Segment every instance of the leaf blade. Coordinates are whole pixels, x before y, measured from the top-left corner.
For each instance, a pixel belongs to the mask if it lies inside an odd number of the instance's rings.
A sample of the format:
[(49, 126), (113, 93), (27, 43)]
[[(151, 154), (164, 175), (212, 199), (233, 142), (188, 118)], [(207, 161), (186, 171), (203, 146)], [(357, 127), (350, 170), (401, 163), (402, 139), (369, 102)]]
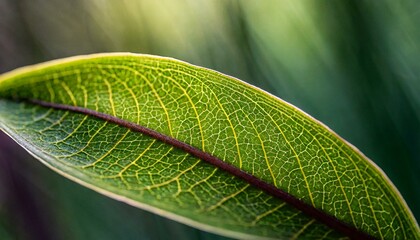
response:
[[(17, 79), (6, 75), (0, 81), (0, 93), (4, 96), (32, 98), (82, 106), (119, 117), (128, 121), (138, 122), (209, 152), (271, 184), (276, 185), (350, 224), (361, 222), (368, 226), (364, 230), (378, 237), (390, 237), (394, 228), (398, 230), (398, 224), (382, 231), (381, 229), (390, 217), (375, 214), (383, 209), (372, 209), (379, 203), (380, 208), (385, 206), (386, 211), (395, 212), (401, 228), (407, 226), (407, 234), (416, 235), (416, 223), (405, 204), (398, 193), (379, 170), (363, 156), (323, 126), (295, 108), (261, 91), (224, 75), (173, 60), (145, 56), (125, 55), (87, 57), (59, 65), (61, 71), (55, 71), (54, 67), (40, 67), (40, 70), (17, 74)], [(238, 195), (245, 186), (235, 186), (236, 192), (225, 193), (225, 196)], [(234, 198), (222, 198), (214, 204), (222, 206)], [(79, 119), (75, 129), (83, 128), (84, 122), (91, 119)], [(385, 205), (378, 196), (393, 198), (397, 202), (388, 201)], [(122, 141), (130, 134), (124, 131), (119, 139), (113, 139), (114, 142)], [(360, 182), (346, 188), (342, 182), (349, 183), (355, 179)], [(365, 183), (365, 176), (373, 177), (374, 183)], [(118, 143), (107, 147), (117, 152)], [(311, 169), (320, 165), (321, 170), (331, 174), (322, 173), (318, 174), (319, 169)], [(375, 192), (384, 187), (388, 194)], [(349, 172), (339, 178), (339, 173), (345, 172), (352, 165)], [(362, 214), (370, 211), (374, 212), (366, 217)], [(334, 202), (334, 198), (341, 195), (340, 201)], [(312, 220), (307, 220), (299, 229), (305, 226)], [(131, 162), (127, 160), (124, 166), (129, 166)], [(370, 173), (364, 173), (361, 168), (365, 168)], [(363, 194), (372, 192), (374, 199), (368, 194)], [(102, 160), (110, 156), (104, 154)], [(352, 215), (352, 211), (362, 213)], [(330, 197), (327, 190), (333, 191)], [(347, 154), (347, 160), (341, 156)], [(340, 208), (338, 215), (335, 208)], [(236, 218), (245, 217), (239, 214)], [(179, 154), (179, 162), (183, 159)], [(222, 179), (230, 179), (226, 175)], [(318, 183), (324, 185), (320, 189)], [(250, 214), (257, 218), (258, 214)], [(217, 186), (217, 181), (211, 185)], [(324, 147), (321, 142), (329, 147)]]

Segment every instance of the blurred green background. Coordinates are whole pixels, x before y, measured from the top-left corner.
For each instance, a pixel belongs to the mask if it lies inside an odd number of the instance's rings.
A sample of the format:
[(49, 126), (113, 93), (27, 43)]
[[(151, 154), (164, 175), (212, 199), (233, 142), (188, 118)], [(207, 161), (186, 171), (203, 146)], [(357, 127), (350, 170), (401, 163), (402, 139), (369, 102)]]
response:
[[(0, 0), (0, 73), (22, 66), (64, 57), (89, 53), (123, 51), (169, 56), (220, 71), (253, 84), (297, 106), (323, 122), (362, 151), (383, 169), (401, 192), (418, 220), (420, 216), (420, 101), (420, 2), (416, 0), (394, 1), (238, 1), (166, 0), (162, 1), (108, 0)], [(225, 239), (171, 221), (102, 196), (59, 176), (31, 157), (5, 135), (0, 133), (0, 239)]]

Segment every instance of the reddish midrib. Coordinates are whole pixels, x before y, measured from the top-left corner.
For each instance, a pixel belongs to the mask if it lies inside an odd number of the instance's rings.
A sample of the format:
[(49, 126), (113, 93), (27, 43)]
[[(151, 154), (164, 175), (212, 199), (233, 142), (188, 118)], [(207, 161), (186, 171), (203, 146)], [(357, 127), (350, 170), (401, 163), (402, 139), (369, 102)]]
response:
[(350, 225), (339, 220), (333, 216), (326, 213), (304, 202), (284, 191), (276, 187), (269, 183), (265, 182), (250, 174), (245, 172), (238, 168), (225, 162), (218, 158), (188, 144), (143, 126), (117, 118), (113, 116), (85, 108), (43, 101), (34, 99), (28, 100), (28, 102), (45, 107), (76, 112), (94, 117), (131, 129), (132, 131), (144, 134), (161, 141), (167, 144), (182, 150), (196, 157), (245, 181), (251, 185), (269, 194), (286, 202), (306, 214), (334, 229), (341, 232), (349, 237), (353, 239), (376, 239)]

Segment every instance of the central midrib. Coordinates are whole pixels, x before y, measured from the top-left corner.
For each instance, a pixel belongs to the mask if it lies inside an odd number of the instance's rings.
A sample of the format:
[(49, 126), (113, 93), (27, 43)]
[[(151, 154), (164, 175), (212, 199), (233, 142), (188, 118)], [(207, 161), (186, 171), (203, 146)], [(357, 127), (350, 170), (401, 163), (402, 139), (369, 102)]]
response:
[(30, 99), (25, 101), (45, 107), (75, 112), (87, 115), (107, 121), (151, 137), (174, 147), (182, 150), (216, 167), (245, 181), (251, 185), (265, 192), (270, 195), (282, 200), (311, 217), (340, 232), (353, 239), (375, 239), (375, 238), (346, 223), (343, 222), (335, 217), (324, 212), (306, 203), (292, 195), (242, 170), (235, 166), (231, 165), (216, 157), (195, 147), (149, 128), (103, 113), (81, 107), (62, 104), (54, 103), (34, 99)]

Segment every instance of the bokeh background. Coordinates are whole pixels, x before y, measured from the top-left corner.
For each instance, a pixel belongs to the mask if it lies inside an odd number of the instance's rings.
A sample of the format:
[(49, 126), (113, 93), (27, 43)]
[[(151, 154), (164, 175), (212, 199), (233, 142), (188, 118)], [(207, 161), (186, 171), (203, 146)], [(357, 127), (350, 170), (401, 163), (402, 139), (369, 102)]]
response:
[[(347, 1), (243, 1), (165, 0), (161, 1), (109, 0), (0, 0), (0, 73), (22, 66), (74, 55), (102, 52), (124, 51), (169, 56), (232, 75), (257, 86), (297, 106), (323, 122), (360, 149), (384, 170), (403, 195), (416, 217), (420, 218), (420, 13), (420, 2), (416, 0)], [(82, 187), (56, 174), (31, 157), (5, 135), (0, 133), (0, 239), (225, 239), (151, 214), (105, 197)]]

